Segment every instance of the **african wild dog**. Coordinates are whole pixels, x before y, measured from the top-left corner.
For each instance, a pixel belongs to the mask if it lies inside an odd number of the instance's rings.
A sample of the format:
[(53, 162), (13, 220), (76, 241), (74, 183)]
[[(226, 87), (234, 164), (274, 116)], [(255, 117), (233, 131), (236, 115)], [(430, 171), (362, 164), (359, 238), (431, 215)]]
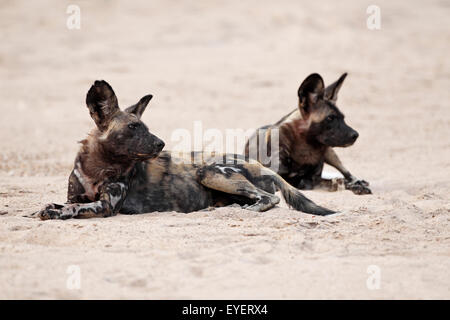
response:
[[(331, 165), (343, 174), (346, 188), (357, 194), (371, 194), (367, 181), (357, 179), (344, 167), (332, 147), (347, 147), (352, 145), (358, 137), (358, 133), (344, 122), (344, 116), (336, 106), (337, 96), (347, 74), (345, 73), (337, 81), (325, 88), (323, 78), (318, 74), (312, 74), (306, 78), (298, 89), (299, 107), (294, 110), (272, 125), (267, 125), (260, 128), (247, 141), (244, 152), (247, 157), (254, 157), (261, 161), (261, 157), (266, 153), (273, 159), (278, 156), (279, 163), (278, 172), (287, 182), (300, 189), (311, 189), (322, 184), (329, 184), (321, 176), (324, 163)], [(271, 151), (272, 130), (278, 129), (279, 148)], [(270, 162), (262, 164), (270, 167)]]
[(187, 161), (174, 157), (168, 152), (161, 152), (164, 146), (164, 142), (151, 133), (140, 118), (152, 96), (148, 95), (144, 97), (136, 104), (123, 111), (119, 109), (117, 98), (112, 88), (104, 81), (96, 81), (87, 93), (86, 102), (91, 115), (97, 126), (82, 143), (81, 148), (75, 160), (74, 168), (69, 178), (68, 199), (66, 205), (50, 204), (37, 213), (41, 219), (56, 219), (102, 217), (110, 216), (120, 212), (130, 214), (159, 211), (171, 211), (190, 212), (207, 208), (229, 205), (236, 203), (244, 206), (249, 210), (264, 211), (273, 207), (281, 200), (274, 194), (276, 189), (280, 190), (287, 203), (295, 209), (312, 214), (326, 215), (334, 212), (318, 206), (304, 196), (275, 173), (254, 161), (250, 163), (244, 161), (244, 157), (230, 154), (208, 156), (201, 152), (193, 152), (187, 155)]

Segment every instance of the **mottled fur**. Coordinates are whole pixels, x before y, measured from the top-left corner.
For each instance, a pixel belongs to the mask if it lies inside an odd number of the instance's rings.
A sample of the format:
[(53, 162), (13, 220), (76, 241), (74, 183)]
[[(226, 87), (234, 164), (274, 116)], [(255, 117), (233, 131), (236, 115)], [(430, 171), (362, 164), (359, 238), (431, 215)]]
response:
[(97, 126), (82, 143), (80, 150), (75, 160), (74, 168), (69, 178), (68, 199), (66, 205), (50, 204), (37, 213), (41, 219), (55, 219), (105, 217), (118, 213), (133, 214), (157, 211), (169, 211), (190, 212), (207, 208), (230, 205), (236, 203), (255, 211), (265, 211), (276, 205), (281, 200), (273, 194), (279, 189), (287, 203), (295, 209), (312, 214), (326, 215), (334, 212), (314, 204), (274, 172), (264, 167), (256, 161), (246, 162), (242, 155), (222, 154), (207, 154), (200, 152), (174, 156), (169, 152), (162, 152), (164, 145), (163, 141), (151, 134), (140, 118), (151, 98), (150, 95), (143, 98), (136, 104), (123, 111), (119, 109), (117, 99), (111, 87), (104, 81), (96, 81), (89, 91), (86, 100), (90, 113)]

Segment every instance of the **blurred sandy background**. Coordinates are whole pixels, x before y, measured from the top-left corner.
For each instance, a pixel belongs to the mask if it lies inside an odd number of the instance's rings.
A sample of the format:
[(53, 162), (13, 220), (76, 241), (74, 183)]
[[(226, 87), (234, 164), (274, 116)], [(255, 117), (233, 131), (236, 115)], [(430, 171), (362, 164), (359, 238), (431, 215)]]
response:
[[(443, 298), (450, 299), (450, 122), (449, 1), (248, 1), (1, 1), (0, 9), (0, 298), (276, 298)], [(65, 202), (68, 177), (78, 145), (93, 124), (84, 103), (86, 91), (95, 79), (106, 79), (114, 88), (121, 106), (130, 105), (149, 92), (155, 96), (143, 118), (153, 132), (165, 140), (168, 149), (174, 146), (170, 135), (175, 128), (192, 129), (194, 120), (202, 120), (204, 128), (253, 128), (276, 121), (296, 106), (296, 90), (303, 79), (312, 72), (320, 72), (328, 85), (344, 72), (350, 72), (337, 101), (349, 122), (361, 135), (354, 147), (336, 150), (351, 173), (372, 183), (373, 196), (357, 196), (348, 191), (334, 192), (309, 191), (304, 194), (323, 206), (343, 211), (325, 219), (279, 207), (263, 214), (232, 208), (188, 214), (156, 213), (100, 219), (43, 222), (22, 217), (49, 202)], [(382, 30), (368, 31), (366, 9), (371, 3), (381, 7)], [(81, 6), (81, 30), (67, 30), (68, 4)], [(79, 265), (81, 272), (81, 290), (71, 290), (66, 287), (69, 265)], [(366, 285), (369, 265), (377, 265), (381, 272), (381, 288), (370, 291)]]

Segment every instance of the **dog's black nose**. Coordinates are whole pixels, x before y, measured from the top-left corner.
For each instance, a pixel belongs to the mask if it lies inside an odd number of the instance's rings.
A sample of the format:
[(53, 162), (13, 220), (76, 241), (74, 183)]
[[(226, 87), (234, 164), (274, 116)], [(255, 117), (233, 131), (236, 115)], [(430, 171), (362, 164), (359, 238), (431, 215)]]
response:
[(356, 140), (359, 136), (358, 132), (355, 131), (351, 133), (351, 136), (350, 136), (353, 141), (357, 141)]
[(164, 148), (165, 144), (162, 140), (160, 140), (155, 143), (155, 147), (159, 149), (160, 150), (162, 150)]

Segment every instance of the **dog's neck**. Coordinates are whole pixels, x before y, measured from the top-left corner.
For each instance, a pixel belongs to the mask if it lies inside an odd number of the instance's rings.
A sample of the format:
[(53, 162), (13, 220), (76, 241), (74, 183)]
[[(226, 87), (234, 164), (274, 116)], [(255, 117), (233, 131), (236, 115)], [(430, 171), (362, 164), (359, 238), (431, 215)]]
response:
[(288, 137), (294, 147), (300, 144), (305, 144), (310, 145), (311, 148), (322, 148), (322, 145), (318, 144), (316, 141), (312, 141), (308, 136), (309, 136), (308, 132), (311, 124), (311, 119), (303, 117), (297, 109), (287, 115), (278, 122), (278, 127), (284, 127), (285, 130), (289, 131)]
[(96, 139), (89, 139), (81, 141), (82, 145), (78, 158), (79, 164), (84, 174), (92, 181), (104, 181), (110, 179), (119, 178), (129, 173), (135, 165), (136, 161), (115, 156), (106, 150), (100, 142)]
[(315, 164), (323, 158), (327, 147), (324, 145), (319, 143), (314, 139), (309, 136), (310, 119), (304, 119), (298, 110), (293, 112), (286, 117), (278, 125), (280, 129), (280, 143), (284, 146), (290, 157), (292, 159), (299, 164)]

